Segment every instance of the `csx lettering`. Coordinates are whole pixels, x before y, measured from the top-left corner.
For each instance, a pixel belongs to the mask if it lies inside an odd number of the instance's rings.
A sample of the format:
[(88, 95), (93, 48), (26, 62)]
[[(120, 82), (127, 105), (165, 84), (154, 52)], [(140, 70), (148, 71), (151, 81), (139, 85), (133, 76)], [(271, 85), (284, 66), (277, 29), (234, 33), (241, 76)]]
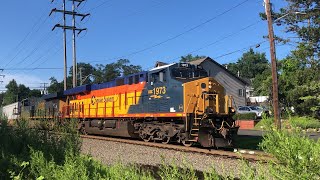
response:
[(94, 96), (92, 96), (91, 100), (91, 104), (94, 105), (96, 103), (109, 102), (113, 102), (114, 101), (114, 97), (105, 97), (97, 98)]

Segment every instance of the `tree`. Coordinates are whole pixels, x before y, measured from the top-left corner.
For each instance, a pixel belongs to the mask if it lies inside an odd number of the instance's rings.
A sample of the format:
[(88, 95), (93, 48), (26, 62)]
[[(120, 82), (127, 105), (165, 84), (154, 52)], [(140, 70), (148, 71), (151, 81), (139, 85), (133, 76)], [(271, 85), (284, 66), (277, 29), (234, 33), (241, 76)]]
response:
[(121, 59), (117, 61), (117, 62), (104, 65), (101, 64), (97, 65), (96, 66), (94, 73), (93, 73), (95, 78), (94, 83), (99, 83), (111, 81), (116, 78), (122, 76), (124, 76), (140, 72), (142, 71), (142, 69), (140, 65), (132, 65), (128, 59)]
[(126, 76), (132, 74), (137, 73), (142, 71), (142, 69), (140, 65), (136, 65), (128, 64), (131, 62), (127, 59), (122, 59), (118, 60), (116, 64), (121, 72), (122, 74), (122, 75)]
[(268, 70), (272, 71), (270, 69), (269, 63), (266, 57), (265, 53), (260, 53), (256, 52), (255, 53), (253, 49), (248, 50), (250, 51), (244, 53), (241, 58), (238, 59), (237, 63), (233, 63), (227, 64), (228, 66), (228, 70), (236, 74), (239, 72), (241, 77), (251, 79), (253, 79), (258, 75), (267, 70)]
[(36, 89), (33, 89), (29, 91), (28, 96), (29, 97), (41, 97), (42, 95), (41, 96), (41, 91)]
[[(288, 6), (279, 10), (279, 12), (272, 12), (274, 19), (282, 17), (279, 22), (284, 27), (286, 32), (292, 33), (299, 37), (299, 41), (293, 42), (296, 46), (294, 50), (285, 58), (279, 61), (278, 71), (279, 69), (279, 100), (283, 106), (290, 107), (294, 107), (296, 113), (300, 115), (311, 115), (315, 110), (319, 109), (320, 103), (320, 62), (319, 58), (320, 52), (320, 8), (319, 10), (320, 2), (316, 0), (298, 1), (294, 0), (285, 0), (288, 2)], [(279, 37), (278, 40), (284, 43), (292, 43), (292, 39)], [(270, 82), (265, 82), (264, 87), (271, 86)], [(265, 19), (265, 14), (261, 13), (262, 19)]]
[(3, 101), (3, 105), (7, 105), (15, 102), (20, 101), (29, 97), (35, 96), (40, 98), (41, 94), (39, 90), (29, 90), (31, 89), (25, 86), (26, 85), (20, 84), (18, 85), (16, 81), (13, 78), (6, 86), (7, 90), (4, 94)]
[(3, 93), (2, 91), (0, 94), (0, 108), (3, 104), (3, 99), (5, 95), (4, 91)]
[[(91, 76), (93, 73), (95, 68), (90, 64), (88, 63), (79, 63), (77, 64), (78, 72), (77, 85), (84, 84), (91, 84), (92, 82), (92, 80), (88, 77)], [(80, 72), (81, 74), (82, 77), (80, 77)], [(69, 75), (72, 77), (72, 74)]]
[(64, 90), (64, 86), (63, 81), (59, 83), (55, 77), (52, 77), (48, 80), (50, 80), (50, 84), (48, 88), (47, 87), (48, 93), (62, 92)]
[(205, 56), (198, 56), (200, 55), (193, 56), (192, 54), (188, 54), (185, 56), (181, 56), (180, 62), (189, 62), (200, 59), (207, 57)]
[(7, 89), (7, 90), (4, 96), (3, 101), (3, 105), (7, 105), (15, 102), (18, 100), (18, 85), (17, 83), (14, 79), (12, 80), (5, 86)]

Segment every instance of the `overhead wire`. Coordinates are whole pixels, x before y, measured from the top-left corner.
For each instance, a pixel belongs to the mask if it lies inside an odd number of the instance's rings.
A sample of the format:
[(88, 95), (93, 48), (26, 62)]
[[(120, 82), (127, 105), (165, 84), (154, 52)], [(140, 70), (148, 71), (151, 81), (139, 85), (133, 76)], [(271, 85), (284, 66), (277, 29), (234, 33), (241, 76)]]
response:
[[(241, 2), (222, 12), (218, 14), (213, 17), (210, 18), (205, 21), (190, 28), (180, 33), (169, 38), (154, 44), (145, 48), (141, 49), (137, 51), (132, 52), (126, 55), (121, 56), (111, 59), (114, 60), (121, 59), (127, 57), (143, 52), (154, 48), (161, 45), (178, 38), (190, 32), (195, 30), (196, 29), (201, 27), (206, 24), (207, 24), (212, 21), (225, 14), (226, 14), (234, 9), (235, 9), (240, 6), (249, 1), (251, 0), (245, 0)], [(90, 61), (93, 62), (101, 62), (99, 61)]]
[[(13, 48), (12, 52), (17, 52), (14, 56), (14, 57), (9, 60), (4, 67), (7, 67), (18, 55), (22, 52), (22, 48), (21, 48), (20, 47), (29, 37), (30, 36), (34, 34), (39, 31), (39, 30), (42, 26), (48, 19), (48, 17), (46, 17), (41, 23), (42, 18), (44, 17), (47, 12), (47, 9), (45, 9), (45, 10), (34, 24), (31, 29), (22, 39), (15, 48)], [(36, 31), (33, 30), (39, 25), (37, 24), (41, 24), (38, 26), (40, 27), (36, 29)], [(6, 56), (7, 58), (9, 57), (11, 53), (10, 53)], [(20, 48), (20, 50), (18, 50), (19, 48)]]

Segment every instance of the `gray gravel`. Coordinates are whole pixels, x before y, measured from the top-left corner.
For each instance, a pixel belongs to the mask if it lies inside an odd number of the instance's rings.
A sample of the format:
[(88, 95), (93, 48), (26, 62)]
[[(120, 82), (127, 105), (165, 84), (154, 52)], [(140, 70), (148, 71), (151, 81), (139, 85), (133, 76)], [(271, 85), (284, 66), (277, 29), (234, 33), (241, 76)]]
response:
[(125, 164), (137, 164), (151, 166), (159, 166), (163, 161), (171, 163), (173, 161), (181, 167), (185, 164), (191, 165), (195, 170), (204, 171), (210, 171), (211, 166), (215, 168), (219, 174), (228, 175), (232, 174), (238, 177), (239, 173), (239, 169), (243, 166), (243, 162), (239, 160), (234, 159), (230, 159), (214, 156), (209, 156), (204, 154), (183, 152), (178, 151), (174, 150), (162, 149), (151, 147), (107, 141), (98, 140), (90, 139), (83, 139), (82, 153), (91, 155), (96, 159), (107, 165), (114, 164), (118, 162)]

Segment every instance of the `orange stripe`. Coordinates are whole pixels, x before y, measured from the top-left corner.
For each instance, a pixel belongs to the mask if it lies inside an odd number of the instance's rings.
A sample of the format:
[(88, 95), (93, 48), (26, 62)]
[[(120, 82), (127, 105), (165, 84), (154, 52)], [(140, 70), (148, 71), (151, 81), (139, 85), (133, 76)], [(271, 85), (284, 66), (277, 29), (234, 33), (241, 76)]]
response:
[[(103, 116), (105, 115), (92, 116), (88, 115), (90, 116), (83, 116), (86, 118), (94, 118), (98, 117), (101, 118), (118, 117), (118, 118), (125, 117), (129, 118), (140, 117), (186, 117), (186, 113), (158, 113), (148, 114), (140, 113), (138, 114), (120, 114), (113, 116), (110, 114), (111, 115), (107, 115)], [(67, 117), (71, 117), (69, 116), (64, 116)]]

